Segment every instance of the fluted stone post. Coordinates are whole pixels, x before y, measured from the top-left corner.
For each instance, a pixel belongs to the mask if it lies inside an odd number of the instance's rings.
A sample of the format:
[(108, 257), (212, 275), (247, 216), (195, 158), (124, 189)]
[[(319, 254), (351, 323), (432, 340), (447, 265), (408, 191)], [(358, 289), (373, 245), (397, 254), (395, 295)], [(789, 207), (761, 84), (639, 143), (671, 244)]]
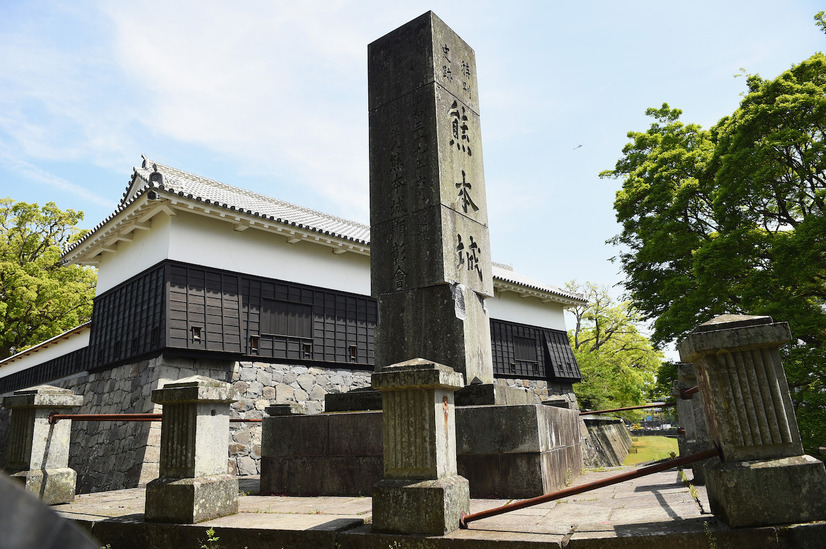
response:
[(382, 369), (372, 375), (372, 386), (382, 392), (383, 404), (384, 477), (373, 489), (373, 530), (380, 532), (410, 534), (442, 535), (458, 528), (461, 513), (469, 511), (469, 482), (457, 474), (454, 392), (463, 386), (462, 375), (449, 367), (421, 359), (414, 359)]
[[(679, 423), (684, 430), (684, 434), (678, 437), (678, 442), (680, 455), (684, 456), (700, 452), (712, 447), (712, 443), (708, 433), (701, 395), (695, 394), (687, 399), (682, 398), (681, 393), (698, 385), (697, 377), (694, 371), (694, 366), (690, 363), (682, 362), (677, 364), (678, 378), (674, 383), (672, 394), (675, 398)], [(691, 467), (693, 474), (693, 484), (705, 485), (704, 468), (706, 461), (693, 463)]]
[(792, 339), (788, 323), (774, 323), (770, 317), (723, 315), (697, 327), (680, 346), (681, 360), (694, 363), (711, 439), (721, 452), (721, 460), (709, 463), (705, 468), (706, 486), (712, 512), (731, 526), (752, 526), (826, 520), (826, 471), (822, 462), (804, 454), (786, 378), (778, 350), (781, 345)]
[(34, 493), (46, 504), (70, 503), (74, 500), (76, 486), (76, 471), (68, 467), (71, 420), (63, 420), (51, 425), (49, 419), (50, 413), (71, 413), (82, 405), (83, 397), (67, 389), (44, 385), (17, 391), (11, 396), (3, 398), (3, 406), (12, 410), (6, 470), (14, 478), (23, 482), (27, 491)]
[(145, 520), (159, 522), (193, 523), (236, 513), (238, 509), (238, 482), (236, 477), (227, 473), (230, 405), (233, 401), (231, 385), (199, 375), (172, 383), (152, 392), (152, 401), (163, 405), (159, 478), (148, 483), (146, 493)]

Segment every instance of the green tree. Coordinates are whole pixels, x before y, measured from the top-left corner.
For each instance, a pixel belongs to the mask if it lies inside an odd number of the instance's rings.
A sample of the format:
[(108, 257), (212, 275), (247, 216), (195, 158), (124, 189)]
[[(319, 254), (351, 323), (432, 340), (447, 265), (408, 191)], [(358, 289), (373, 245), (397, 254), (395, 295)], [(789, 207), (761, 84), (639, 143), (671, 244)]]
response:
[(662, 360), (662, 354), (653, 348), (648, 339), (639, 332), (636, 326), (638, 316), (628, 303), (615, 303), (606, 289), (589, 282), (582, 286), (570, 281), (566, 286), (567, 290), (584, 295), (588, 300), (587, 304), (570, 309), (574, 317), (574, 327), (569, 333), (572, 348), (583, 377), (582, 382), (574, 385), (575, 394), (583, 407), (594, 409), (603, 409), (630, 406), (645, 403), (659, 395), (654, 394), (656, 373)]
[(65, 247), (79, 239), (84, 234), (75, 227), (84, 214), (72, 210), (60, 211), (53, 202), (42, 206), (0, 198), (0, 358), (4, 358), (90, 320), (96, 277), (95, 270), (87, 267), (62, 265), (60, 257)]
[(822, 392), (826, 378), (826, 153), (826, 56), (819, 53), (771, 80), (752, 75), (747, 78), (748, 92), (737, 110), (708, 130), (679, 122), (680, 111), (666, 105), (646, 112), (656, 120), (646, 132), (629, 132), (630, 140), (615, 168), (600, 175), (624, 180), (615, 202), (615, 212), (623, 230), (611, 241), (620, 247), (618, 258), (626, 275), (626, 286), (632, 303), (644, 319), (653, 321), (653, 341), (658, 345), (683, 337), (698, 324), (722, 313), (758, 314), (789, 322), (797, 342), (784, 347), (786, 369), (805, 443), (810, 449), (826, 440), (826, 395)]

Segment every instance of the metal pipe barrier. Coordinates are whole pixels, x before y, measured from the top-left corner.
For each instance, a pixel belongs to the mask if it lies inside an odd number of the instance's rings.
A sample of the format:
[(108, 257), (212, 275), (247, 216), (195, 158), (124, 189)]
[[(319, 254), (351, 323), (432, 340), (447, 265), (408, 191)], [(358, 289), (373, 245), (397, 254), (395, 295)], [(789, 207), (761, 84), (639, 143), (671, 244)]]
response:
[[(608, 409), (593, 411), (588, 411), (580, 412), (580, 415), (590, 415), (614, 412), (633, 410), (639, 409), (671, 407), (676, 406), (676, 402), (669, 403), (661, 402), (655, 402), (642, 405), (612, 409)], [(699, 387), (696, 386), (691, 388), (682, 390), (680, 392), (681, 399), (686, 400), (691, 399), (693, 395), (699, 392)]]
[(657, 403), (650, 403), (648, 404), (621, 408), (592, 411), (586, 411), (578, 413), (580, 416), (585, 415), (591, 415), (607, 413), (640, 409), (653, 408), (673, 407), (677, 403), (664, 403), (661, 402)]
[[(162, 421), (162, 413), (143, 413), (121, 414), (63, 414), (53, 413), (49, 415), (49, 423), (54, 424), (63, 419), (70, 419), (78, 421)], [(232, 418), (228, 421), (232, 423), (251, 423), (262, 422), (262, 419), (244, 418)]]
[(460, 528), (467, 529), (470, 522), (502, 514), (589, 491), (667, 470), (676, 467), (719, 456), (719, 451), (715, 449), (709, 449), (702, 452), (669, 460), (590, 483), (568, 488), (555, 492), (479, 512), (466, 515), (462, 513), (460, 520)]

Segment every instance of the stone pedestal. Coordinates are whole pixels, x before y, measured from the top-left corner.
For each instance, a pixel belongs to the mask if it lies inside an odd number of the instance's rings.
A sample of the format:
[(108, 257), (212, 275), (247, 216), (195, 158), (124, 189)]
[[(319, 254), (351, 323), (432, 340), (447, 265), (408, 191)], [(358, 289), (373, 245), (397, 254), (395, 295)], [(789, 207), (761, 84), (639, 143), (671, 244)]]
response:
[(62, 420), (54, 424), (49, 424), (50, 413), (73, 413), (83, 403), (83, 397), (68, 390), (50, 386), (39, 386), (29, 389), (17, 391), (11, 396), (3, 398), (3, 405), (12, 411), (6, 471), (14, 478), (24, 483), (26, 490), (35, 494), (46, 504), (68, 503), (73, 501), (76, 487), (76, 471), (68, 467), (69, 449), (71, 430), (71, 420)]
[(218, 517), (236, 513), (238, 509), (238, 482), (236, 477), (228, 474), (229, 406), (233, 399), (230, 384), (199, 376), (195, 376), (172, 383), (152, 392), (152, 401), (163, 405), (160, 464), (160, 477), (147, 485), (146, 494), (145, 519), (153, 522), (195, 523)]
[[(672, 390), (672, 395), (675, 399), (679, 423), (684, 430), (684, 434), (678, 436), (679, 454), (684, 456), (703, 451), (713, 447), (709, 436), (701, 397), (698, 393), (685, 400), (681, 396), (681, 392), (699, 385), (692, 364), (683, 362), (677, 364), (678, 378)], [(704, 466), (707, 461), (693, 463), (691, 466), (694, 484), (705, 485)]]
[(469, 482), (457, 474), (454, 392), (463, 386), (462, 376), (448, 367), (421, 359), (413, 360), (387, 367), (373, 375), (372, 386), (383, 393), (383, 413), (384, 477), (373, 489), (373, 527), (374, 531), (390, 533), (443, 535), (458, 528), (461, 513), (469, 511)]
[(697, 327), (680, 346), (681, 360), (694, 363), (711, 439), (721, 452), (721, 461), (711, 462), (705, 468), (705, 479), (712, 512), (731, 526), (756, 526), (826, 519), (826, 472), (822, 463), (804, 455), (786, 378), (778, 351), (780, 345), (791, 340), (791, 334), (787, 323), (774, 323), (770, 317), (724, 315)]

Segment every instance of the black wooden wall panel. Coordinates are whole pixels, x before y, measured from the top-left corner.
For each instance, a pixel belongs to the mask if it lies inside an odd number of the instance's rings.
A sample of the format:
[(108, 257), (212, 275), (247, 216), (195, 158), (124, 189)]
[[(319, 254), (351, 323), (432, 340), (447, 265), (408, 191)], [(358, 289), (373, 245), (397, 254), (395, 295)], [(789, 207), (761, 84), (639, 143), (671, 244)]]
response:
[[(168, 345), (173, 348), (212, 351), (295, 361), (324, 362), (368, 367), (374, 365), (374, 331), (377, 318), (377, 304), (373, 298), (283, 281), (206, 269), (197, 266), (169, 262), (169, 324)], [(290, 328), (278, 330), (285, 333), (265, 333), (262, 311), (275, 309), (272, 301), (296, 304), (312, 308), (311, 333), (303, 337), (303, 322), (298, 315), (290, 320)], [(252, 337), (257, 339), (257, 349), (252, 348)], [(351, 360), (351, 347), (355, 347), (355, 360)], [(194, 337), (193, 328), (199, 329), (199, 339)]]
[(160, 350), (164, 343), (156, 334), (163, 331), (165, 323), (164, 293), (165, 279), (163, 266), (158, 266), (130, 279), (95, 298), (93, 307), (88, 360), (88, 368), (92, 369), (124, 360), (132, 356), (137, 356)]
[[(578, 381), (581, 377), (566, 332), (492, 319), (490, 322), (491, 330), (493, 366), (495, 375), (554, 380)], [(514, 338), (525, 338), (535, 341), (537, 362), (517, 359), (514, 344)]]

